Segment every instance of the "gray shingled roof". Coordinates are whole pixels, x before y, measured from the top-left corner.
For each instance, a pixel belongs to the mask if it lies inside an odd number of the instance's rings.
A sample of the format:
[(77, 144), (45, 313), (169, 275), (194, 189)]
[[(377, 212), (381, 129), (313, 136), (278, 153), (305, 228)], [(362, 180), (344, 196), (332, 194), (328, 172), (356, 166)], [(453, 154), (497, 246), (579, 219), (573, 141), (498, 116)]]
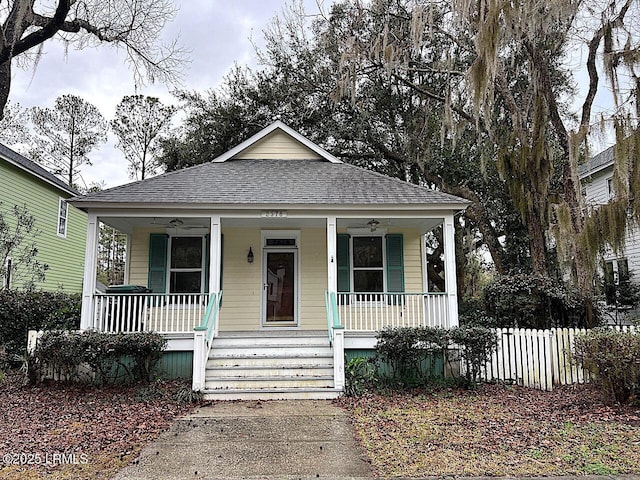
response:
[(578, 176), (583, 177), (589, 175), (613, 163), (614, 159), (614, 147), (616, 146), (612, 146), (600, 153), (594, 156), (587, 162), (583, 164), (578, 166)]
[(207, 163), (73, 199), (73, 203), (80, 208), (85, 204), (98, 202), (117, 203), (212, 204), (257, 205), (263, 204), (302, 205), (393, 205), (422, 204), (464, 204), (469, 202), (460, 198), (412, 184), (345, 163), (332, 163), (322, 160), (231, 160), (220, 163)]
[(79, 193), (57, 177), (49, 172), (39, 165), (0, 143), (0, 156), (16, 164), (32, 174), (72, 195), (78, 195)]

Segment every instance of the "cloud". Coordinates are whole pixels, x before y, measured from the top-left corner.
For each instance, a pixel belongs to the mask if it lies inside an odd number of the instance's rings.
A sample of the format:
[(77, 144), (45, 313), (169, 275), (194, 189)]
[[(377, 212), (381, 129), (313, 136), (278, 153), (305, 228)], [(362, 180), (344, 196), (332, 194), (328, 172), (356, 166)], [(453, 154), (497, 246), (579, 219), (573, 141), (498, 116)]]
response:
[[(175, 20), (166, 26), (162, 37), (167, 42), (179, 35), (181, 45), (190, 50), (191, 63), (185, 67), (183, 88), (200, 91), (217, 87), (235, 62), (255, 66), (255, 53), (250, 38), (262, 43), (262, 31), (273, 17), (281, 12), (287, 0), (185, 0), (175, 3), (178, 9)], [(143, 87), (136, 91), (132, 75), (125, 64), (125, 51), (106, 45), (79, 51), (72, 48), (66, 50), (61, 41), (51, 41), (46, 43), (35, 70), (22, 70), (14, 68), (10, 99), (26, 107), (38, 106), (51, 107), (59, 95), (73, 93), (96, 105), (108, 120), (113, 116), (117, 104), (123, 96), (138, 93), (157, 96), (165, 103), (174, 103), (170, 86), (156, 84)], [(83, 177), (87, 183), (103, 181), (108, 187), (128, 183), (127, 165), (120, 151), (115, 148), (115, 139), (110, 138), (109, 142), (92, 153), (93, 166), (83, 167)], [(304, 0), (308, 11), (317, 11), (316, 0)]]

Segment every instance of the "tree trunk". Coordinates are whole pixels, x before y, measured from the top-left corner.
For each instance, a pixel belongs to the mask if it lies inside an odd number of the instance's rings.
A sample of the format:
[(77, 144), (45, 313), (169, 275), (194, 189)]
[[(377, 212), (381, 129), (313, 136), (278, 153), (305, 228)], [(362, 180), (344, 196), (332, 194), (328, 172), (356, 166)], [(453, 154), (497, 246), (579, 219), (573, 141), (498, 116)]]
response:
[(8, 101), (10, 91), (11, 79), (12, 68), (11, 64), (11, 60), (9, 60), (0, 65), (0, 121), (4, 116), (4, 109)]
[(533, 204), (528, 206), (526, 212), (526, 223), (529, 236), (529, 243), (531, 260), (533, 272), (542, 275), (548, 275), (547, 254), (546, 243), (544, 233), (544, 229), (540, 221), (540, 213), (539, 215), (540, 206), (533, 202)]

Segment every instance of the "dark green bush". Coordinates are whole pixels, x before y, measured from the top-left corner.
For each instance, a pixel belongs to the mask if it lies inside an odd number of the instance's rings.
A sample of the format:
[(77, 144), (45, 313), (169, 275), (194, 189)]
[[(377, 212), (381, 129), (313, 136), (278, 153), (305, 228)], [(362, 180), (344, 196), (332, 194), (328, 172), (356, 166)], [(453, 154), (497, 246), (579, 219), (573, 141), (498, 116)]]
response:
[(464, 364), (464, 380), (467, 386), (473, 387), (477, 384), (482, 367), (488, 362), (497, 346), (497, 335), (494, 330), (477, 326), (463, 326), (451, 330), (451, 341), (458, 346), (458, 350), (461, 362)]
[(83, 360), (84, 346), (82, 336), (76, 333), (61, 331), (52, 331), (44, 334), (38, 341), (35, 355), (38, 361), (54, 371), (55, 375), (62, 379), (69, 381), (77, 377), (79, 367)]
[(441, 358), (451, 365), (457, 361), (462, 362), (464, 377), (456, 376), (455, 369), (450, 370), (455, 379), (466, 386), (473, 387), (479, 380), (479, 373), (497, 347), (497, 336), (493, 330), (478, 326), (463, 326), (450, 329), (438, 327), (411, 327), (389, 328), (377, 333), (376, 359), (379, 363), (390, 365), (390, 382), (403, 387), (422, 385), (441, 381), (444, 372), (435, 372), (436, 359)]
[(489, 317), (495, 318), (497, 327), (505, 328), (512, 327), (543, 329), (555, 327), (586, 327), (586, 315), (585, 300), (580, 299), (578, 295), (567, 290), (563, 285), (549, 277), (538, 274), (527, 274), (522, 273), (511, 275), (501, 275), (484, 288), (483, 295), (485, 310)]
[(95, 381), (100, 383), (131, 382), (145, 382), (149, 380), (152, 370), (161, 358), (167, 342), (160, 334), (147, 332), (131, 334), (114, 334), (89, 331), (80, 333), (51, 331), (45, 332), (38, 342), (34, 357), (41, 375), (51, 368), (65, 380), (78, 379), (78, 367), (85, 363), (95, 375)]
[(79, 328), (80, 322), (81, 298), (80, 294), (68, 294), (59, 292), (22, 291), (2, 290), (0, 294), (0, 345), (3, 345), (9, 355), (15, 355), (22, 356), (26, 349), (28, 330), (73, 330)]
[(423, 385), (437, 377), (442, 377), (434, 372), (436, 356), (442, 354), (448, 344), (449, 331), (439, 327), (400, 327), (398, 328), (387, 328), (377, 333), (376, 357), (379, 361), (388, 364), (391, 370), (390, 380), (403, 386)]
[(612, 329), (602, 328), (596, 328), (576, 338), (572, 354), (575, 361), (581, 362), (583, 366), (595, 375), (595, 380), (600, 386), (604, 394), (611, 402), (625, 403), (640, 395), (640, 333), (619, 332)]

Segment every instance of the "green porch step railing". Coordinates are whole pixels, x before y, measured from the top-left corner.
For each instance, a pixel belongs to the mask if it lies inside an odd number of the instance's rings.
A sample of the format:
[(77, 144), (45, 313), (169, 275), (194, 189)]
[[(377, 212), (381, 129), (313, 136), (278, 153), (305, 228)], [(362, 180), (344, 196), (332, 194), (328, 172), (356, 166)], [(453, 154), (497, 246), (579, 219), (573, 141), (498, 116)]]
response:
[(205, 376), (206, 366), (213, 340), (218, 335), (218, 320), (222, 297), (222, 291), (215, 292), (210, 295), (209, 301), (201, 324), (194, 328), (194, 344), (193, 367), (193, 382), (192, 387), (194, 391), (199, 391), (204, 389), (205, 385)]

